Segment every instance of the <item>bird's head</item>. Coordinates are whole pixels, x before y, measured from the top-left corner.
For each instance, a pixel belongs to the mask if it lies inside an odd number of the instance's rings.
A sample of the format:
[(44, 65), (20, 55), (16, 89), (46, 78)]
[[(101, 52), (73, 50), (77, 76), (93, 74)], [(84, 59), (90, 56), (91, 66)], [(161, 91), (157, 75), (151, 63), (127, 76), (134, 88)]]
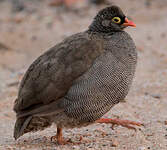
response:
[(124, 29), (125, 27), (129, 26), (136, 27), (136, 25), (125, 16), (121, 9), (117, 6), (113, 6), (107, 7), (99, 11), (97, 15), (95, 17), (92, 23), (89, 27), (89, 29), (90, 31), (101, 32), (107, 33), (115, 31), (120, 31)]

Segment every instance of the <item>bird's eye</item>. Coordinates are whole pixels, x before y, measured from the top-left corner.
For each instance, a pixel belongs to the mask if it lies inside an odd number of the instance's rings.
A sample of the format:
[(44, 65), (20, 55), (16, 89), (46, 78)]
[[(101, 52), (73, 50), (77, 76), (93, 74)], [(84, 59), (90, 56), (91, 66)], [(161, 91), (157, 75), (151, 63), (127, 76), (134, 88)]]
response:
[(114, 17), (113, 19), (112, 17), (112, 21), (115, 23), (119, 24), (121, 21), (122, 20), (118, 17)]

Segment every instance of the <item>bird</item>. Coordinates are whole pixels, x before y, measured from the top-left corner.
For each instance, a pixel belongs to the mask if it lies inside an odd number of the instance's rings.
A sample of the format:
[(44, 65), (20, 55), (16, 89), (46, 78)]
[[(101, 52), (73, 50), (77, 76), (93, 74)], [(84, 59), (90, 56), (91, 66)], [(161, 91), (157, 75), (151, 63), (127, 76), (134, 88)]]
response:
[(34, 132), (45, 129), (55, 123), (57, 127), (57, 134), (52, 138), (59, 144), (66, 144), (70, 141), (63, 139), (63, 128), (67, 129), (78, 128), (96, 123), (105, 123), (113, 125), (120, 125), (132, 129), (136, 129), (135, 126), (141, 126), (142, 123), (134, 121), (109, 118), (103, 118), (103, 115), (110, 111), (113, 106), (124, 100), (131, 86), (135, 73), (137, 61), (137, 53), (135, 43), (131, 37), (124, 29), (129, 26), (132, 27), (136, 27), (136, 24), (131, 21), (123, 12), (119, 6), (111, 5), (100, 10), (94, 18), (92, 22), (85, 31), (77, 33), (65, 38), (64, 40), (51, 48), (36, 59), (30, 66), (23, 77), (19, 87), (18, 95), (14, 103), (13, 109), (16, 114), (16, 120), (14, 128), (14, 138), (17, 139), (24, 134), (30, 132)]

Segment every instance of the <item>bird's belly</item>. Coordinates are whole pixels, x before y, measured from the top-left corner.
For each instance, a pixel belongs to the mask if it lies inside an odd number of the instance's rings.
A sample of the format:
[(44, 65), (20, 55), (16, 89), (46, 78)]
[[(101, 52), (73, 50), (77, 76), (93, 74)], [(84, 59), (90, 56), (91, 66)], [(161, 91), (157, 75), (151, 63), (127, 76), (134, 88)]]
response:
[(68, 117), (77, 119), (81, 122), (91, 122), (96, 120), (100, 118), (107, 112), (116, 104), (120, 101), (124, 99), (128, 92), (131, 81), (133, 77), (133, 73), (128, 70), (126, 65), (125, 65), (120, 62), (115, 58), (113, 56), (111, 53), (106, 53), (103, 57), (99, 57), (95, 62), (91, 68), (81, 77), (76, 80), (73, 85), (70, 89), (65, 97), (64, 104), (65, 112)]

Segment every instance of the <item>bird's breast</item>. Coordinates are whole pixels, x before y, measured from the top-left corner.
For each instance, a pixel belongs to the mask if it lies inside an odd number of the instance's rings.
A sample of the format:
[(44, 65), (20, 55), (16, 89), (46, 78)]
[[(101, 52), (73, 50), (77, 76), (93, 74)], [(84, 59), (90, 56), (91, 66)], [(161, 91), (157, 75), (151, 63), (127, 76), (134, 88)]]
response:
[(112, 108), (115, 104), (119, 103), (120, 100), (124, 99), (128, 92), (133, 76), (133, 71), (129, 71), (129, 70), (126, 65), (121, 62), (110, 52), (106, 52), (96, 59), (94, 63), (90, 69), (75, 81), (65, 97), (64, 105), (66, 106), (65, 108), (66, 114), (70, 117), (72, 117), (80, 120), (84, 122), (85, 121), (92, 121), (97, 119), (101, 117)]

